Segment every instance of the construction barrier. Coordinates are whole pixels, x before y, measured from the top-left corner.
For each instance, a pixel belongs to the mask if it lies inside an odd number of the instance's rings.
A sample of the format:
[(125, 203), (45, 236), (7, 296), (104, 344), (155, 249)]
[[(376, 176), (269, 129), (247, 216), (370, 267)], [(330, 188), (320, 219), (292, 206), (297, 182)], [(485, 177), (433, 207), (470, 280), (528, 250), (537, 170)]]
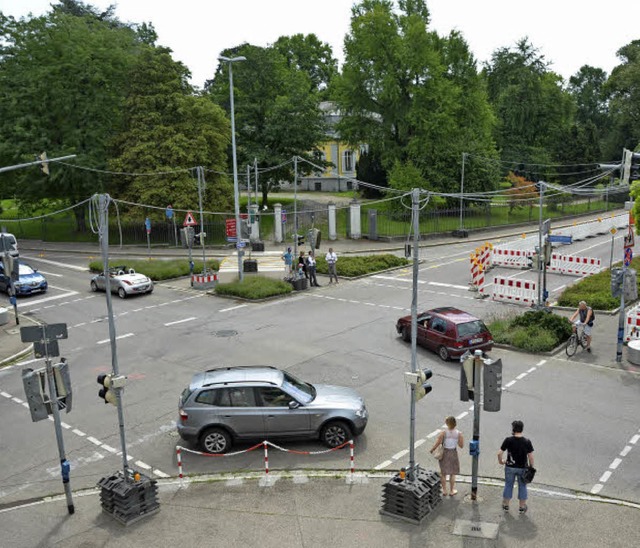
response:
[(640, 305), (636, 305), (626, 313), (625, 332), (625, 341), (627, 342), (632, 340), (636, 340), (640, 339)]
[(180, 446), (176, 446), (176, 454), (180, 481), (184, 478), (183, 471), (182, 452), (184, 451), (193, 454), (208, 457), (231, 457), (250, 452), (262, 447), (264, 452), (265, 483), (269, 484), (270, 480), (269, 471), (268, 445), (283, 452), (309, 456), (329, 453), (343, 448), (350, 445), (349, 468), (350, 472), (346, 482), (353, 482), (355, 470), (354, 451), (355, 444), (352, 439), (334, 448), (318, 451), (302, 451), (286, 449), (267, 440), (265, 440), (247, 449), (230, 453), (214, 454), (193, 450)]
[(552, 272), (579, 276), (595, 274), (601, 270), (601, 260), (596, 258), (560, 255), (552, 252), (550, 264), (547, 268), (547, 272)]
[(494, 277), (493, 285), (492, 298), (496, 300), (511, 302), (530, 305), (535, 303), (537, 298), (536, 283), (532, 281), (509, 279), (511, 278)]
[(192, 274), (192, 287), (196, 289), (209, 289), (215, 287), (218, 281), (218, 272), (208, 272), (210, 273), (198, 274)]
[(495, 246), (492, 251), (491, 262), (492, 266), (501, 266), (517, 268), (526, 268), (530, 266), (530, 262), (529, 257), (532, 257), (536, 253), (532, 250), (527, 250), (515, 249), (507, 247), (501, 247)]

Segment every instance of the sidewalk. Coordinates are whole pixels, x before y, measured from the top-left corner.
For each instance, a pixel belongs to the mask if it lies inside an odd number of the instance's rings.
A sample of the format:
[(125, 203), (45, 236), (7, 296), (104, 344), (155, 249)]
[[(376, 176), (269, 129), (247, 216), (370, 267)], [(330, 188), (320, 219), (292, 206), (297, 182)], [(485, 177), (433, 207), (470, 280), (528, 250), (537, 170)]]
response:
[[(512, 501), (509, 513), (501, 509), (501, 487), (494, 481), (491, 486), (480, 482), (478, 489), (479, 500), (473, 504), (466, 496), (470, 490), (469, 483), (459, 483), (457, 497), (447, 497), (419, 526), (380, 514), (382, 487), (390, 476), (378, 474), (359, 483), (348, 484), (343, 477), (324, 478), (312, 477), (305, 483), (283, 477), (268, 487), (261, 487), (257, 479), (227, 480), (187, 484), (184, 488), (174, 479), (160, 483), (160, 511), (126, 527), (101, 511), (98, 491), (74, 495), (75, 515), (68, 515), (64, 495), (50, 502), (0, 510), (0, 525), (3, 545), (17, 548), (39, 546), (64, 546), (69, 548), (93, 546), (112, 547), (202, 546), (223, 547), (259, 546), (269, 548), (344, 546), (374, 548), (416, 547), (420, 546), (459, 547), (475, 546), (560, 547), (633, 546), (637, 544), (637, 526), (640, 505), (627, 505), (569, 492), (556, 492), (531, 484), (528, 514), (518, 515), (516, 500)], [(455, 534), (464, 522), (471, 522), (486, 539)]]

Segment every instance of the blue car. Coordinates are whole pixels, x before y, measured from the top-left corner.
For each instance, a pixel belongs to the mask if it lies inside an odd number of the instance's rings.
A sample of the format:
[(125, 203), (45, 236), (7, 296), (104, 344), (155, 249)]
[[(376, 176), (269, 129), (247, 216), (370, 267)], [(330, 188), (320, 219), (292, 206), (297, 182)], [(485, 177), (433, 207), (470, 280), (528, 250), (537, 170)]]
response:
[[(20, 262), (19, 267), (19, 280), (14, 282), (14, 286), (16, 295), (29, 295), (34, 293), (47, 292), (48, 284), (46, 278), (41, 274), (26, 264)], [(10, 283), (10, 278), (4, 270), (4, 265), (0, 261), (0, 291), (9, 292)]]

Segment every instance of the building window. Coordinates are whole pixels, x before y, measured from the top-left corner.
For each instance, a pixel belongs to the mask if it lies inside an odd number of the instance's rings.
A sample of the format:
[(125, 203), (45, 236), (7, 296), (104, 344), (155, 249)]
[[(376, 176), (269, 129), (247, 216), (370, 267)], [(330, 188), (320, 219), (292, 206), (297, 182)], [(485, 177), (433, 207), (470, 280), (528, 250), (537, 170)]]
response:
[(353, 186), (352, 181), (347, 181), (347, 190), (352, 190), (353, 188)]
[(343, 161), (343, 171), (346, 172), (352, 172), (353, 170), (353, 152), (349, 150), (348, 150), (344, 152)]

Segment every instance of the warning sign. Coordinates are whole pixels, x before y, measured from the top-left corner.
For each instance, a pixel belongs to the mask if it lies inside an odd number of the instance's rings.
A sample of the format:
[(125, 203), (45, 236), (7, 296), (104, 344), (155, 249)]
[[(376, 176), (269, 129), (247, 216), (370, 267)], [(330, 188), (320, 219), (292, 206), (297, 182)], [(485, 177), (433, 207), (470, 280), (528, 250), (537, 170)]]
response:
[(184, 227), (192, 226), (196, 226), (198, 224), (197, 223), (194, 218), (193, 211), (189, 210), (186, 215), (183, 224)]
[(629, 226), (628, 233), (624, 237), (624, 246), (625, 248), (629, 248), (634, 247), (634, 234), (633, 225)]

